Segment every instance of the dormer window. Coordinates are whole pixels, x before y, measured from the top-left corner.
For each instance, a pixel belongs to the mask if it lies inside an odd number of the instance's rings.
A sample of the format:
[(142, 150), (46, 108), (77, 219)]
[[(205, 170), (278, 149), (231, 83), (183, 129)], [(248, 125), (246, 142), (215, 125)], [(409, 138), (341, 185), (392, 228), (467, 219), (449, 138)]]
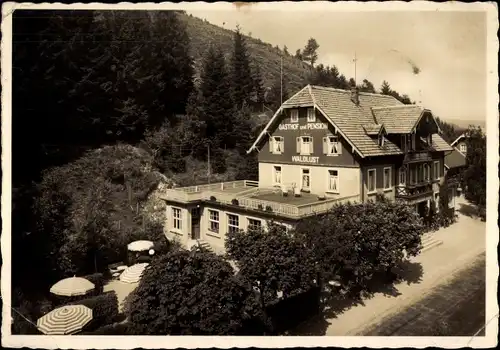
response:
[(307, 122), (314, 122), (316, 121), (316, 117), (314, 108), (308, 108), (307, 111)]
[(299, 120), (299, 116), (298, 111), (297, 109), (293, 109), (290, 111), (291, 121), (293, 123), (297, 123)]
[(378, 137), (378, 143), (379, 147), (383, 147), (384, 145), (384, 141), (385, 139), (383, 135), (381, 133)]

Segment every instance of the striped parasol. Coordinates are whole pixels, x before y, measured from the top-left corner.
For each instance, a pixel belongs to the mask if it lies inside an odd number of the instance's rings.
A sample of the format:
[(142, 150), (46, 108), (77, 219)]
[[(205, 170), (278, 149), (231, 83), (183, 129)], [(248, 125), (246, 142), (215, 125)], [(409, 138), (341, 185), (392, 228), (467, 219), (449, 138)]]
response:
[(82, 330), (83, 327), (91, 321), (93, 317), (91, 309), (83, 305), (68, 305), (55, 309), (37, 320), (37, 328), (43, 333), (47, 335), (67, 335), (76, 333)]
[(71, 277), (59, 281), (51, 287), (50, 292), (53, 294), (61, 296), (77, 296), (84, 295), (95, 288), (95, 285), (87, 279), (79, 277)]
[(135, 241), (130, 243), (127, 247), (129, 251), (145, 251), (153, 248), (154, 247), (154, 243), (152, 241), (142, 240), (138, 240), (140, 241)]
[(150, 263), (138, 263), (140, 264), (136, 264), (129, 267), (125, 270), (123, 272), (120, 276), (120, 281), (128, 283), (137, 283), (140, 279), (144, 271), (149, 264)]

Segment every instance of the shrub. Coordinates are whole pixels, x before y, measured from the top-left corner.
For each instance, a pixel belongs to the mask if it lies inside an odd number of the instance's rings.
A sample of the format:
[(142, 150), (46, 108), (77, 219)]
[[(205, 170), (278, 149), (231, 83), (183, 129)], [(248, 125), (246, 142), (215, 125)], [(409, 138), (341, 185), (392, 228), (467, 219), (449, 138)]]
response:
[(214, 196), (210, 196), (210, 201), (216, 201), (216, 197)]
[(239, 205), (239, 201), (237, 199), (233, 199), (231, 203), (234, 205), (238, 206)]
[(265, 209), (266, 212), (273, 212), (273, 210), (271, 206), (269, 205), (267, 205)]
[(145, 273), (137, 288), (126, 302), (126, 311), (130, 324), (138, 334), (161, 335), (222, 335), (241, 334), (245, 319), (251, 319), (250, 304), (246, 302), (254, 296), (252, 289), (236, 277), (230, 264), (223, 258), (214, 254), (197, 250), (191, 251), (175, 251), (158, 258)]
[(103, 326), (98, 328), (93, 331), (85, 331), (80, 333), (80, 335), (133, 335), (133, 329), (131, 328), (129, 323), (125, 322), (126, 323), (116, 323), (108, 325)]
[(93, 313), (93, 318), (91, 322), (85, 328), (85, 330), (94, 330), (101, 327), (114, 323), (117, 318), (119, 314), (118, 305), (118, 299), (116, 293), (113, 291), (111, 291), (94, 297), (81, 300), (80, 301), (71, 303), (72, 304), (79, 304), (84, 305), (92, 309)]
[(95, 286), (94, 295), (98, 295), (102, 293), (105, 282), (105, 277), (103, 273), (95, 273), (82, 277), (92, 282)]

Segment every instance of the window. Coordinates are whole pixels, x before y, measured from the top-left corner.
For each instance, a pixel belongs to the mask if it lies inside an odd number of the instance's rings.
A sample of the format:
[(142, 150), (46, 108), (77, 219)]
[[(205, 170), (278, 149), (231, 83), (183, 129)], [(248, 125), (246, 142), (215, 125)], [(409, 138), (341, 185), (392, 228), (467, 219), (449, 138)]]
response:
[(219, 233), (219, 212), (214, 210), (209, 210), (209, 231), (216, 233)]
[(466, 153), (467, 149), (467, 145), (464, 143), (462, 143), (462, 145), (461, 143), (459, 147), (460, 151), (460, 152), (465, 153)]
[(314, 122), (316, 121), (316, 117), (314, 108), (308, 108), (307, 111), (307, 122)]
[(310, 170), (308, 169), (303, 168), (302, 171), (302, 189), (307, 190), (311, 189), (310, 188)]
[(434, 178), (435, 180), (439, 179), (439, 173), (440, 175), (439, 168), (439, 161), (435, 161), (434, 164)]
[(406, 135), (401, 135), (401, 147), (403, 152), (406, 152), (407, 150), (407, 139)]
[(181, 209), (177, 208), (172, 208), (173, 224), (174, 229), (178, 230), (182, 230), (182, 214)]
[(297, 138), (298, 142), (298, 152), (302, 155), (309, 155), (313, 153), (313, 138), (309, 136), (305, 136)]
[(417, 167), (417, 183), (419, 183), (423, 181), (423, 165), (421, 164), (420, 163)]
[(339, 178), (338, 171), (336, 170), (328, 170), (328, 192), (337, 193), (339, 193)]
[(368, 182), (367, 184), (369, 193), (374, 192), (376, 189), (376, 171), (375, 169), (371, 169), (369, 170), (368, 171)]
[(390, 189), (392, 186), (392, 178), (391, 180), (392, 174), (392, 170), (390, 167), (386, 167), (385, 169), (384, 167), (384, 189)]
[(233, 233), (238, 231), (239, 229), (239, 216), (231, 214), (227, 214), (228, 220), (228, 233)]
[(294, 123), (298, 122), (299, 118), (298, 110), (296, 109), (292, 109), (290, 113), (291, 113), (291, 122)]
[(416, 167), (411, 167), (410, 170), (410, 182), (411, 184), (415, 184), (417, 181), (417, 171)]
[(425, 164), (424, 165), (424, 181), (429, 181), (429, 165)]
[(399, 171), (399, 184), (401, 185), (405, 185), (406, 183), (406, 169), (402, 168)]
[(341, 144), (337, 136), (328, 136), (323, 139), (323, 153), (329, 155), (337, 155), (341, 154)]
[(262, 226), (261, 221), (256, 219), (248, 218), (248, 230), (257, 230), (261, 229)]
[(281, 166), (274, 166), (273, 169), (274, 175), (273, 173), (273, 178), (274, 184), (282, 184), (282, 171)]
[(281, 136), (273, 136), (270, 143), (270, 152), (274, 154), (282, 154), (284, 149), (284, 138)]
[(416, 137), (415, 133), (412, 133), (411, 136), (411, 150), (416, 150)]

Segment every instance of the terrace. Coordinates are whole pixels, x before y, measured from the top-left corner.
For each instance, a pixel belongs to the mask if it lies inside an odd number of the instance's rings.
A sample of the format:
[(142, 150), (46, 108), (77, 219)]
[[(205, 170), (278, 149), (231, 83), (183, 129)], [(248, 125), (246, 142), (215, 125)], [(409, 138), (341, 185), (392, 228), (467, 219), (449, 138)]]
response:
[(360, 198), (358, 194), (349, 196), (331, 196), (321, 199), (316, 194), (302, 193), (299, 197), (295, 197), (291, 192), (286, 196), (282, 195), (280, 187), (260, 188), (257, 181), (242, 180), (237, 181), (171, 189), (166, 190), (165, 196), (161, 196), (164, 200), (187, 204), (198, 201), (212, 202), (227, 205), (237, 206), (245, 209), (273, 213), (280, 216), (293, 219), (297, 219), (312, 215), (324, 213), (337, 204), (349, 202), (359, 202)]

